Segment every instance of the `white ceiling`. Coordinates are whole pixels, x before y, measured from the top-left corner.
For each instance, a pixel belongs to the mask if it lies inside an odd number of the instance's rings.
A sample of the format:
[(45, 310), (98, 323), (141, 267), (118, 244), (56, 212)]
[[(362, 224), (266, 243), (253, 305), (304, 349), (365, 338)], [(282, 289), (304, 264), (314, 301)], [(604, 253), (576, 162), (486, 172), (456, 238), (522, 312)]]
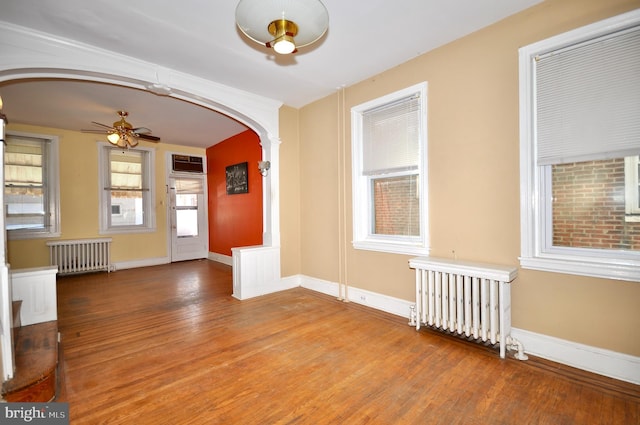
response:
[[(153, 0), (1, 0), (0, 20), (109, 50), (283, 102), (294, 107), (301, 107), (334, 92), (339, 88), (361, 81), (538, 3), (543, 0), (323, 0), (329, 12), (329, 30), (319, 42), (288, 56), (278, 56), (244, 37), (235, 26), (235, 8), (238, 0), (187, 0), (164, 2)], [(148, 127), (165, 142), (206, 148), (245, 129), (242, 125), (210, 110), (181, 101), (137, 90), (87, 82), (35, 81), (0, 82), (0, 93), (10, 122), (50, 126), (74, 130), (92, 128), (91, 121), (110, 124), (118, 119), (116, 111), (122, 109), (129, 111), (129, 121), (135, 127)]]

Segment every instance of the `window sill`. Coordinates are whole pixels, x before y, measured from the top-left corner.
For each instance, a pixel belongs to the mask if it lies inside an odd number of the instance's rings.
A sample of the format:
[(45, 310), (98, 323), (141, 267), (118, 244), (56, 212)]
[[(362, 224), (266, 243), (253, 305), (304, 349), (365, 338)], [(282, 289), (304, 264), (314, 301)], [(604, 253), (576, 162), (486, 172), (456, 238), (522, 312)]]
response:
[(520, 264), (522, 268), (549, 272), (562, 273), (585, 276), (600, 278), (640, 282), (640, 262), (631, 260), (623, 262), (618, 262), (608, 261), (604, 259), (595, 260), (578, 258), (574, 259), (559, 258), (527, 257), (520, 257)]
[(137, 227), (126, 227), (128, 228), (102, 230), (98, 233), (101, 235), (124, 234), (129, 234), (150, 233), (155, 232), (157, 228)]
[(61, 236), (61, 232), (21, 232), (7, 231), (7, 240), (20, 240), (35, 239), (39, 239), (56, 238)]
[(381, 252), (398, 254), (402, 254), (414, 256), (428, 256), (430, 251), (428, 247), (412, 244), (394, 243), (378, 241), (354, 241), (353, 245), (355, 249)]

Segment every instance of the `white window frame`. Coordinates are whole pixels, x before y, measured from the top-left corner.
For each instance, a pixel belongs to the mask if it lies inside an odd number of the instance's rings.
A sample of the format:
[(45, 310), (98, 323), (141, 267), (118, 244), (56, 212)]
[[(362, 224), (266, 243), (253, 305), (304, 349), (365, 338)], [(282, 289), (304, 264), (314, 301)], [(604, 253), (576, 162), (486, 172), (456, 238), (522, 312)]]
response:
[(143, 224), (139, 225), (125, 226), (110, 226), (110, 220), (111, 210), (110, 191), (104, 189), (110, 186), (109, 163), (109, 152), (114, 149), (118, 150), (119, 148), (114, 148), (111, 144), (104, 142), (98, 142), (98, 148), (99, 198), (100, 202), (99, 209), (99, 234), (145, 233), (156, 231), (155, 192), (155, 149), (137, 146), (134, 150), (146, 152), (142, 159), (142, 166), (143, 182), (147, 183), (148, 190), (143, 191)]
[[(423, 82), (356, 106), (351, 109), (352, 134), (352, 177), (353, 199), (353, 247), (358, 249), (412, 255), (429, 255), (428, 214), (427, 145), (427, 83)], [(420, 216), (420, 236), (404, 236), (380, 235), (371, 233), (373, 217), (373, 202), (370, 181), (373, 177), (364, 175), (363, 170), (363, 116), (364, 112), (407, 97), (418, 93), (420, 97), (419, 152), (420, 157), (417, 171), (379, 175), (374, 177), (396, 177), (401, 175), (418, 174)]]
[(639, 193), (640, 181), (640, 172), (639, 170), (640, 156), (632, 156), (630, 157), (625, 157), (625, 220), (628, 222), (640, 222), (640, 197)]
[(14, 240), (59, 237), (61, 233), (60, 204), (59, 169), (59, 140), (58, 136), (12, 131), (7, 131), (7, 136), (13, 136), (44, 140), (48, 141), (47, 154), (47, 167), (46, 182), (44, 186), (47, 193), (44, 198), (48, 200), (48, 212), (50, 216), (50, 225), (49, 230), (17, 229), (7, 231), (7, 239)]
[(551, 189), (551, 166), (538, 166), (535, 121), (535, 74), (534, 63), (537, 56), (636, 25), (640, 22), (640, 9), (565, 33), (522, 48), (519, 52), (520, 96), (520, 135), (521, 247), (520, 263), (522, 268), (603, 278), (636, 281), (640, 281), (640, 252), (583, 248), (556, 247), (552, 246)]

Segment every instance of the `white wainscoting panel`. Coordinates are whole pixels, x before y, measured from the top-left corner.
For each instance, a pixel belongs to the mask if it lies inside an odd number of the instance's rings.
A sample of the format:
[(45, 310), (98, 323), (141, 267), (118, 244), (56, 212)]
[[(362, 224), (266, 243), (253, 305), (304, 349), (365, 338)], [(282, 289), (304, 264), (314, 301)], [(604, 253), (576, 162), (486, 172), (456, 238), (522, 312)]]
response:
[(11, 271), (12, 296), (14, 301), (22, 301), (20, 313), (20, 319), (23, 326), (57, 320), (57, 305), (56, 282), (57, 266), (50, 266), (37, 268), (17, 269)]
[(233, 297), (242, 300), (291, 288), (286, 287), (280, 275), (280, 247), (256, 246), (248, 247), (232, 248), (233, 268)]
[(2, 360), (2, 378), (0, 382), (3, 382), (12, 378), (14, 373), (14, 368), (15, 362), (13, 346), (14, 346), (12, 329), (13, 327), (12, 304), (13, 297), (9, 271), (8, 267), (4, 264), (0, 264), (0, 344)]

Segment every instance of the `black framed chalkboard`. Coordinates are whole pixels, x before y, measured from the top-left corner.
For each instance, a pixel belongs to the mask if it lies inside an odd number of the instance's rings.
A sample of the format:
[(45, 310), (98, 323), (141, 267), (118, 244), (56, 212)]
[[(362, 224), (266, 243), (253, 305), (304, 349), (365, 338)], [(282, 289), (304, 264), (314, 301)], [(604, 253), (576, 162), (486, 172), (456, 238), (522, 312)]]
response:
[(226, 167), (226, 191), (228, 195), (237, 194), (248, 193), (248, 162), (231, 165)]

